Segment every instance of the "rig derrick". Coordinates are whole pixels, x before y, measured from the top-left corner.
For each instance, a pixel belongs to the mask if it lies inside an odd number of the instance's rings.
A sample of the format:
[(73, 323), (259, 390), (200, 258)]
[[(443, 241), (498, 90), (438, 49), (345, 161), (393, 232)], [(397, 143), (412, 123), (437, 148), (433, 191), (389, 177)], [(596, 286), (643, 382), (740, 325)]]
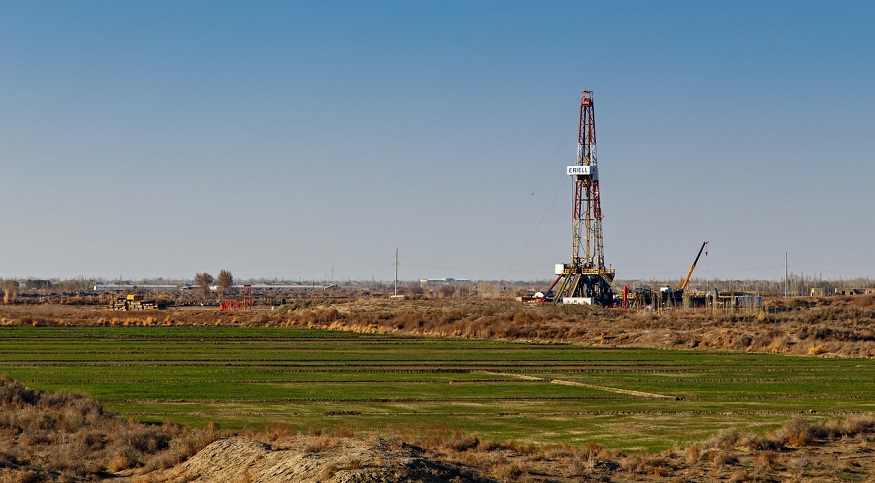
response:
[(576, 165), (566, 166), (566, 175), (571, 176), (573, 181), (572, 226), (571, 258), (569, 263), (556, 264), (555, 269), (556, 279), (540, 301), (552, 300), (559, 303), (594, 304), (604, 306), (613, 306), (617, 301), (617, 295), (621, 290), (614, 284), (615, 270), (606, 268), (604, 258), (599, 178), (596, 150), (596, 128), (593, 97), (592, 91), (585, 90), (581, 93), (577, 161)]

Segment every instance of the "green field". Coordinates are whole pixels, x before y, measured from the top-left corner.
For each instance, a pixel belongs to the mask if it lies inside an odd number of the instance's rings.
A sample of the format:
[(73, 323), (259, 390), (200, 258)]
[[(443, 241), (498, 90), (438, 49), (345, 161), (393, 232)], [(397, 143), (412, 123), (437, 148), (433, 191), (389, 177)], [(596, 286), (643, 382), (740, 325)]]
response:
[(487, 439), (523, 442), (585, 444), (591, 442), (626, 450), (659, 450), (706, 437), (727, 426), (764, 432), (800, 414), (831, 418), (859, 412), (875, 413), (875, 361), (856, 359), (837, 359), (692, 351), (592, 348), (576, 346), (367, 335), (286, 328), (203, 327), (22, 327), (0, 327), (0, 373), (40, 389), (73, 391), (94, 397), (115, 413), (145, 421), (171, 421), (201, 425), (211, 421), (230, 429), (286, 427), (298, 430), (340, 430), (415, 438), (454, 428)]

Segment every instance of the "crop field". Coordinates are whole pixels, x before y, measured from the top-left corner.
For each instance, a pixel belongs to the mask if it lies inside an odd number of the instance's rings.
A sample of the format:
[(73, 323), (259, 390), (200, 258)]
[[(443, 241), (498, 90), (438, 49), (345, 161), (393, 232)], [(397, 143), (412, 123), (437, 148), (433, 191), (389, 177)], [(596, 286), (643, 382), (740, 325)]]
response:
[(108, 410), (142, 421), (203, 425), (210, 422), (236, 430), (352, 431), (357, 434), (428, 438), (429, 434), (456, 431), (489, 440), (585, 445), (590, 442), (626, 451), (661, 450), (708, 437), (721, 428), (733, 427), (763, 432), (803, 413), (810, 418), (833, 418), (855, 413), (875, 414), (875, 360), (806, 357), (698, 351), (598, 348), (566, 344), (539, 344), (348, 333), (284, 327), (50, 327), (12, 326), (0, 328), (0, 373), (35, 388), (78, 392), (98, 399)]

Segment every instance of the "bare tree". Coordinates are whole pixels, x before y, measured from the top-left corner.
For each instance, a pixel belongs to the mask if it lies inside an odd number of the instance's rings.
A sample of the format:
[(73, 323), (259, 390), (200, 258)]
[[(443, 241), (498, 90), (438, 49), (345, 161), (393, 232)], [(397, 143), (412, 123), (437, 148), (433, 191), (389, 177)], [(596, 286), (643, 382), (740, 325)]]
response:
[(95, 284), (95, 280), (91, 279), (87, 279), (83, 277), (79, 277), (79, 278), (60, 280), (58, 282), (55, 286), (56, 289), (66, 292), (78, 292), (89, 291)]
[(195, 275), (194, 282), (203, 292), (203, 297), (205, 301), (209, 294), (210, 287), (214, 280), (213, 276), (208, 273), (204, 272), (202, 273), (198, 273)]
[(13, 280), (0, 280), (0, 287), (2, 287), (3, 293), (3, 304), (14, 304), (18, 294), (19, 290), (19, 285), (17, 281)]
[(224, 297), (228, 290), (233, 284), (233, 277), (230, 271), (226, 270), (221, 270), (216, 280), (216, 283), (220, 290), (220, 299), (224, 301)]
[(499, 298), (502, 292), (501, 283), (497, 281), (483, 281), (478, 283), (477, 287), (477, 291), (481, 297), (486, 298)]
[(409, 282), (406, 288), (406, 292), (409, 298), (415, 298), (419, 296), (422, 296), (425, 292), (423, 285), (418, 282)]

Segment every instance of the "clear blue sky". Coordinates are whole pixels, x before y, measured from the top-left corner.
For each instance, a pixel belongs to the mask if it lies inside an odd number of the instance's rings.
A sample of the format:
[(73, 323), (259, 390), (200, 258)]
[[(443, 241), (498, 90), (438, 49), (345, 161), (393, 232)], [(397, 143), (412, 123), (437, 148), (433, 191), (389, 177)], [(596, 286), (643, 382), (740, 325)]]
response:
[(710, 278), (781, 279), (787, 252), (792, 272), (831, 278), (875, 277), (873, 176), (875, 168), (875, 2), (746, 1), (598, 2), (570, 1), (319, 1), (164, 1), (1, 1), (0, 8), (0, 181), (4, 203), (0, 220), (0, 277), (192, 277), (195, 272), (229, 269), (238, 277), (392, 279), (395, 248), (401, 252), (400, 278), (545, 279), (570, 256), (571, 182), (563, 170), (575, 161), (579, 94), (585, 88), (595, 92), (606, 260), (622, 279), (681, 278), (704, 239), (712, 241), (696, 275)]

